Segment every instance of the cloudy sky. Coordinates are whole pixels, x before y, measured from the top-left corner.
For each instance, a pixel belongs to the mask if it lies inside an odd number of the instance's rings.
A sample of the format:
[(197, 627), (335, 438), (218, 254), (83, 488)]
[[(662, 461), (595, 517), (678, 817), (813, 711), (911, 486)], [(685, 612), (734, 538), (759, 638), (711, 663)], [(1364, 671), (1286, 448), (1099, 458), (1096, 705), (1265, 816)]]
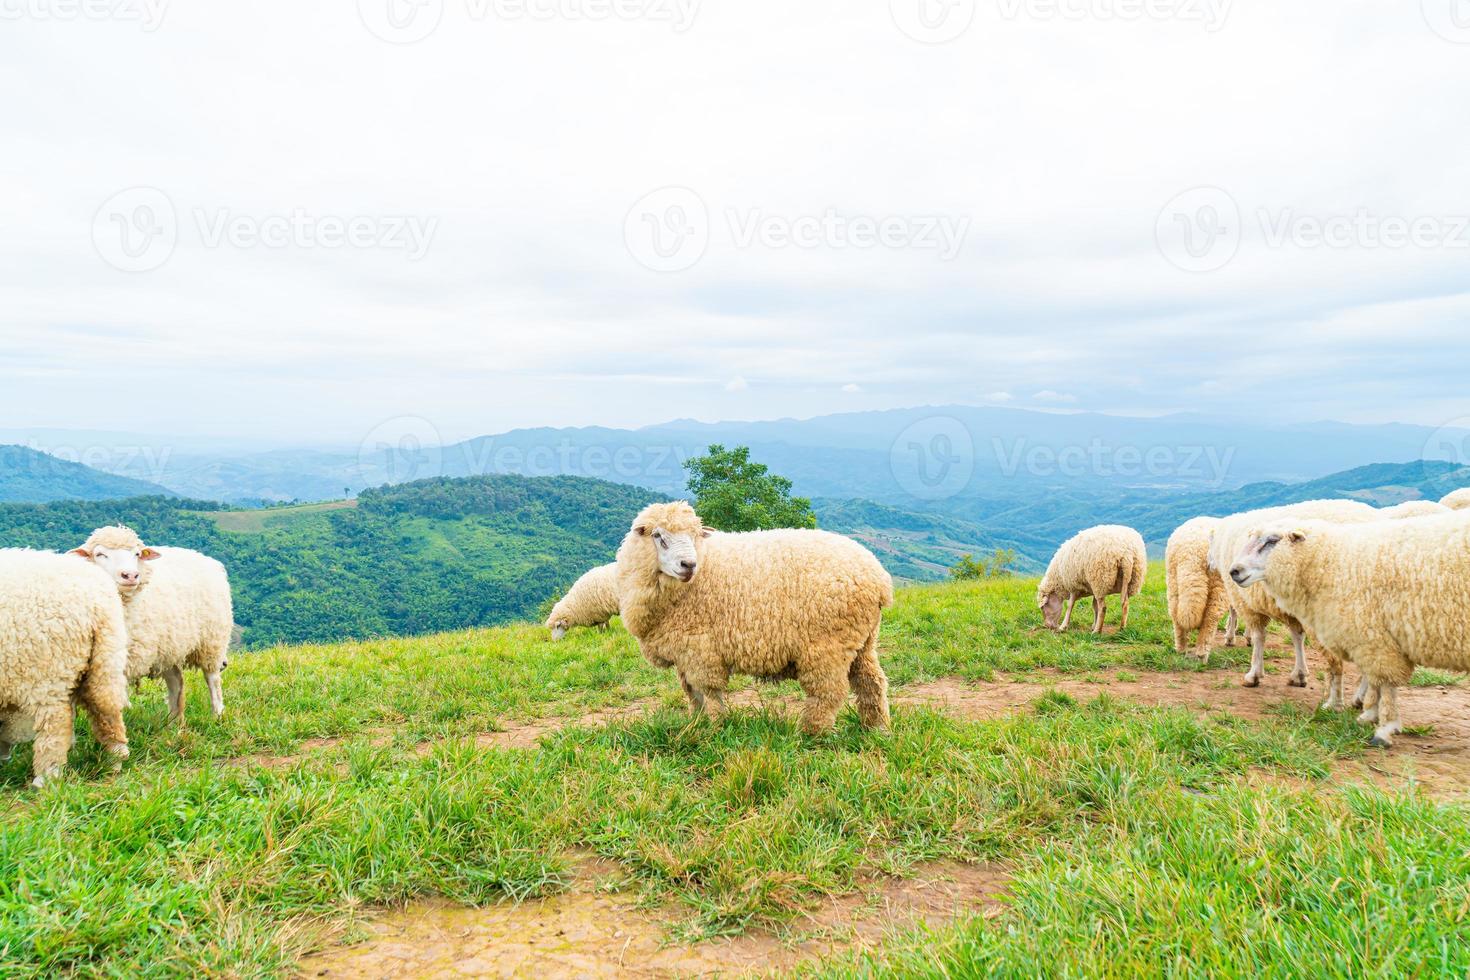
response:
[(974, 0), (292, 0), (85, 0), (0, 0), (3, 237), (0, 282), (0, 419), (6, 427), (61, 426), (303, 442), (348, 441), (397, 415), (427, 418), (449, 439), (525, 425), (644, 424), (677, 417), (758, 418), (948, 402), (1139, 414), (1196, 411), (1238, 416), (1443, 424), (1470, 414), (1470, 126), (1470, 12), (1460, 0)]

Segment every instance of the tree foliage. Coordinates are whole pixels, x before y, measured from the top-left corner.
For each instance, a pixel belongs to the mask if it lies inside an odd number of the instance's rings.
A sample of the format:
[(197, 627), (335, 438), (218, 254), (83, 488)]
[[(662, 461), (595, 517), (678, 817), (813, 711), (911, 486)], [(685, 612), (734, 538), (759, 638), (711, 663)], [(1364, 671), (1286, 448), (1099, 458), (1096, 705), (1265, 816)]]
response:
[(964, 554), (958, 563), (949, 570), (953, 580), (968, 580), (1002, 578), (1012, 575), (1009, 566), (1016, 560), (1016, 553), (1011, 549), (996, 549), (989, 558), (976, 559), (970, 554)]
[(728, 449), (719, 443), (709, 446), (707, 455), (690, 459), (685, 465), (689, 474), (688, 489), (693, 494), (695, 508), (704, 524), (719, 530), (732, 532), (777, 528), (815, 528), (818, 524), (809, 499), (791, 496), (792, 480), (769, 472), (768, 466), (750, 461), (749, 447), (739, 446)]

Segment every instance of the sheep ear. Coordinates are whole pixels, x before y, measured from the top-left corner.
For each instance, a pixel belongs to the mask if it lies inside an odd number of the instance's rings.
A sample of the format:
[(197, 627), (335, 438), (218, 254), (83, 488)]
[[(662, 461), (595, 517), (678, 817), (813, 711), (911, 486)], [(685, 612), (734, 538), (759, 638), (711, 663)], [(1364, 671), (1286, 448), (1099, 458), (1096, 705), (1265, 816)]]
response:
[(635, 525), (633, 529), (639, 536), (646, 536), (648, 532), (648, 527), (645, 525), (639, 524), (641, 525)]
[(701, 527), (701, 538), (709, 538), (715, 533), (715, 529), (707, 527)]
[(84, 548), (76, 548), (68, 553), (88, 560), (93, 560), (93, 555)]
[(162, 557), (160, 552), (149, 547), (144, 547), (139, 556), (140, 560), (145, 561), (151, 561)]
[(1305, 531), (1299, 530), (1292, 530), (1288, 536), (1288, 540), (1293, 543), (1300, 543), (1306, 539), (1307, 535)]

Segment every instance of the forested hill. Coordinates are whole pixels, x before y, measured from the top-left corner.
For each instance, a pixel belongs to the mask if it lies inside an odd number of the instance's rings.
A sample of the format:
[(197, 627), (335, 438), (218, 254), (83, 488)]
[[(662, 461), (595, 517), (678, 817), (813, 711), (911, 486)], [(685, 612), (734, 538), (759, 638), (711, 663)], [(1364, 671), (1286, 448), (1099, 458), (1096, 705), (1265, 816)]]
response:
[(425, 481), (363, 492), (357, 501), (257, 510), (216, 510), (217, 504), (159, 497), (106, 501), (62, 501), (41, 505), (0, 505), (0, 544), (57, 549), (77, 547), (96, 526), (125, 522), (153, 543), (195, 548), (219, 558), (230, 570), (239, 622), (247, 645), (428, 633), (531, 617), (544, 599), (596, 564), (610, 561), (637, 510), (660, 496), (641, 488), (576, 477), (489, 476)]
[(111, 474), (20, 445), (0, 445), (0, 502), (23, 502), (38, 503), (68, 499), (103, 500), (150, 494), (171, 495), (170, 491), (145, 481)]

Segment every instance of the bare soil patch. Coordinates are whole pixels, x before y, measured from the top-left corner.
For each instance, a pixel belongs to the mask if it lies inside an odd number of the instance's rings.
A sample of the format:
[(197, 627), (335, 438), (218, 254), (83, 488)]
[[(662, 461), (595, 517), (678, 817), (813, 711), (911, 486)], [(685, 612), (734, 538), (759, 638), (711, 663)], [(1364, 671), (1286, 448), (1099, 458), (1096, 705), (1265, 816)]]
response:
[(857, 892), (824, 901), (780, 935), (758, 929), (736, 937), (683, 945), (668, 945), (668, 926), (673, 918), (638, 908), (633, 895), (607, 887), (620, 879), (616, 863), (596, 858), (581, 860), (573, 887), (564, 893), (523, 902), (472, 908), (438, 900), (413, 903), (405, 909), (374, 913), (367, 922), (372, 940), (311, 955), (299, 964), (303, 977), (372, 978), (495, 976), (744, 976), (782, 969), (841, 950), (871, 947), (896, 930), (923, 924), (935, 928), (966, 914), (998, 915), (1007, 878), (1000, 866), (935, 863), (916, 868), (912, 878), (873, 877)]

